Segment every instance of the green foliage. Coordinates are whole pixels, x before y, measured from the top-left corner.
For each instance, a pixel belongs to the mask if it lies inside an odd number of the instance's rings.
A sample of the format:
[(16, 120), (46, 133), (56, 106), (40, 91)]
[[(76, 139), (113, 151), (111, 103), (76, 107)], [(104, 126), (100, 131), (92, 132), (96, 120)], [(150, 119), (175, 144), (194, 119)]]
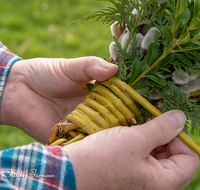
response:
[(162, 29), (162, 30), (164, 37), (168, 42), (170, 45), (172, 42), (172, 34), (170, 28), (166, 26), (165, 25)]
[[(199, 127), (199, 115), (200, 109), (196, 101), (194, 101), (177, 86), (171, 81), (172, 74), (175, 70), (186, 77), (185, 71), (189, 71), (190, 73), (200, 75), (200, 73), (194, 65), (200, 60), (200, 22), (199, 18), (200, 2), (199, 0), (191, 2), (184, 0), (176, 0), (176, 4), (174, 0), (169, 0), (159, 6), (155, 0), (151, 1), (142, 1), (141, 8), (139, 8), (139, 0), (106, 0), (113, 5), (112, 6), (95, 12), (94, 14), (87, 16), (78, 22), (100, 21), (109, 25), (117, 21), (126, 25), (130, 34), (125, 46), (123, 49), (117, 39), (115, 37), (116, 46), (120, 55), (120, 59), (115, 62), (119, 67), (119, 71), (117, 76), (142, 93), (148, 88), (152, 89), (159, 94), (163, 102), (162, 109), (163, 112), (173, 109), (179, 109), (185, 112), (186, 115), (192, 126), (192, 130)], [(141, 55), (140, 49), (136, 43), (136, 34), (139, 27), (147, 23), (158, 28), (157, 37), (155, 42), (150, 44), (147, 51), (147, 55)], [(137, 9), (139, 15), (131, 13), (133, 7)], [(131, 47), (131, 53), (127, 53), (127, 48)]]
[(147, 55), (147, 59), (146, 57), (147, 61), (147, 63), (150, 67), (158, 58), (159, 52), (157, 45), (155, 43), (151, 43), (148, 48)]

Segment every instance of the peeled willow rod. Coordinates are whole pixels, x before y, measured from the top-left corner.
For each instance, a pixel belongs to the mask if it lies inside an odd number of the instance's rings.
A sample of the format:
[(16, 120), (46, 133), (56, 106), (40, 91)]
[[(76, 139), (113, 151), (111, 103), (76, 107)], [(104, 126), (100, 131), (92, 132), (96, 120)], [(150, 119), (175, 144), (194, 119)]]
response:
[(92, 108), (100, 113), (106, 120), (110, 126), (111, 127), (119, 126), (120, 125), (119, 121), (107, 108), (103, 106), (99, 103), (92, 99), (87, 97), (84, 101), (84, 102)]
[[(136, 101), (146, 109), (153, 115), (156, 117), (162, 114), (159, 110), (143, 97), (136, 91), (131, 87), (124, 82), (117, 78), (117, 77), (113, 77), (108, 80), (117, 86), (123, 91), (127, 93)], [(200, 148), (185, 132), (181, 131), (177, 136), (189, 147), (194, 151), (200, 156)]]
[(91, 99), (95, 100), (101, 104), (109, 110), (110, 110), (113, 115), (119, 120), (120, 125), (125, 126), (129, 126), (128, 121), (127, 123), (126, 119), (122, 113), (117, 110), (115, 106), (104, 97), (101, 95), (95, 92), (91, 91), (88, 95), (88, 97), (93, 98)]
[(109, 124), (106, 121), (99, 113), (99, 112), (96, 111), (82, 103), (78, 105), (75, 109), (77, 109), (81, 111), (86, 114), (89, 118), (101, 128), (107, 129), (105, 128), (110, 128)]
[(100, 94), (108, 99), (111, 103), (115, 104), (116, 108), (121, 112), (128, 121), (129, 122), (133, 121), (133, 124), (136, 124), (137, 123), (135, 119), (135, 114), (130, 111), (119, 98), (114, 95), (114, 94), (104, 87), (99, 85), (97, 85), (91, 90), (99, 93), (100, 93)]
[(104, 82), (99, 83), (104, 85), (114, 92), (114, 95), (115, 93), (130, 110), (130, 112), (131, 110), (133, 114), (134, 113), (139, 120), (142, 120), (143, 118), (141, 115), (141, 111), (138, 109), (133, 100), (129, 95), (123, 92), (116, 86), (111, 84), (107, 81), (102, 81)]

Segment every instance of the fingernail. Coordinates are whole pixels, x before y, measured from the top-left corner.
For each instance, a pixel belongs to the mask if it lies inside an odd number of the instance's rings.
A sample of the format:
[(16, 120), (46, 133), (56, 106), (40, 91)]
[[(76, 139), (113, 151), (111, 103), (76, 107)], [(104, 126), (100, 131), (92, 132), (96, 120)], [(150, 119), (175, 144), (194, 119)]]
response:
[(170, 116), (169, 114), (169, 118), (168, 118), (170, 122), (175, 128), (175, 129), (179, 129), (184, 127), (186, 121), (186, 117), (183, 112), (179, 111), (174, 111)]
[(117, 67), (117, 65), (115, 65), (115, 64), (104, 61), (103, 60), (100, 64), (100, 67), (104, 68), (102, 69), (107, 69), (113, 67)]

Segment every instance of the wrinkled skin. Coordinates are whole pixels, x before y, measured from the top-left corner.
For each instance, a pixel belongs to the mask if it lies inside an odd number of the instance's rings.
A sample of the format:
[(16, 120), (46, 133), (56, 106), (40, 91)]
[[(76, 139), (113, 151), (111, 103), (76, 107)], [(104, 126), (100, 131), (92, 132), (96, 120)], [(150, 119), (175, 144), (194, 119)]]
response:
[(107, 62), (100, 58), (94, 57), (82, 57), (84, 58), (68, 59), (47, 59), (41, 58), (19, 61), (14, 64), (9, 75), (3, 94), (1, 106), (1, 123), (8, 125), (15, 126), (21, 129), (26, 133), (33, 137), (40, 142), (46, 143), (51, 130), (55, 124), (66, 118), (66, 115), (72, 111), (76, 106), (85, 99), (89, 91), (86, 86), (86, 83), (94, 79), (102, 81), (116, 74), (118, 70), (116, 65), (107, 63)]
[(188, 186), (195, 175), (199, 165), (199, 157), (178, 138), (174, 138), (182, 129), (185, 122), (185, 117), (181, 111), (170, 111), (141, 126), (125, 127), (117, 127), (99, 132), (84, 139), (78, 142), (67, 145), (63, 148), (68, 154), (74, 167), (77, 186), (77, 190), (95, 189), (96, 190), (106, 189), (111, 190), (140, 190), (144, 189), (151, 190), (181, 190)]
[[(183, 128), (186, 119), (182, 112), (173, 110), (166, 113), (140, 126), (126, 127), (117, 127), (105, 130), (89, 136), (78, 142), (67, 145), (63, 149), (69, 156), (73, 165), (75, 173), (77, 189), (85, 190), (92, 189), (102, 189), (115, 190), (131, 189), (138, 190), (142, 189), (157, 190), (180, 190), (185, 188), (194, 177), (199, 165), (199, 159), (197, 155), (181, 141), (176, 136)], [(13, 125), (23, 130), (28, 134), (40, 141), (45, 143), (53, 126), (65, 117), (69, 113), (73, 110), (75, 106), (84, 100), (88, 92), (85, 84), (94, 79), (102, 81), (116, 74), (117, 70), (117, 66), (110, 64), (99, 58), (95, 57), (86, 57), (75, 59), (36, 59), (24, 60), (16, 62), (12, 68), (7, 81), (4, 91), (1, 104), (1, 120), (2, 124)]]

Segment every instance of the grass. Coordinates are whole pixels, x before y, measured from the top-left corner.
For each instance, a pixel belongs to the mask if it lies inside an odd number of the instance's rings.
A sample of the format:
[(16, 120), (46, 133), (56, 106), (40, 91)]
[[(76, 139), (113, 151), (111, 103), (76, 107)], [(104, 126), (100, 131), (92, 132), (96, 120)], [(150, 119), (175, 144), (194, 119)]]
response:
[[(71, 58), (94, 55), (96, 56), (109, 58), (108, 47), (112, 39), (109, 28), (101, 23), (90, 23), (85, 26), (77, 24), (67, 25), (75, 20), (83, 18), (84, 15), (88, 15), (101, 8), (105, 7), (109, 4), (105, 2), (86, 2), (83, 0), (42, 0), (44, 1), (36, 0), (10, 0), (8, 1), (0, 1), (0, 40), (12, 51), (24, 59), (27, 59), (37, 57), (54, 57)], [(27, 135), (17, 128), (8, 126), (0, 126), (0, 150), (13, 147), (19, 146), (33, 142), (35, 140)], [(200, 169), (199, 169), (196, 176), (186, 190), (196, 190), (200, 188)], [(198, 135), (192, 136), (192, 138), (196, 143), (200, 145), (200, 139)]]
[(68, 58), (92, 55), (108, 57), (108, 45), (112, 38), (109, 32), (109, 28), (98, 23), (89, 23), (86, 28), (84, 25), (74, 24), (67, 26), (73, 21), (81, 18), (85, 15), (89, 14), (103, 6), (105, 7), (106, 3), (87, 3), (82, 0), (60, 0), (54, 1), (50, 0), (42, 1), (20, 0), (22, 1), (15, 0), (11, 0), (7, 2), (3, 1), (0, 2), (0, 8), (1, 12), (0, 17), (0, 31), (1, 41), (8, 46), (11, 50), (25, 59), (35, 57), (63, 57)]
[[(109, 27), (106, 26), (99, 23), (90, 23), (86, 26), (81, 24), (69, 24), (76, 20), (83, 18), (85, 15), (90, 14), (99, 9), (105, 7), (109, 3), (104, 3), (86, 2), (82, 0), (59, 0), (55, 1), (51, 0), (42, 0), (44, 1), (36, 0), (35, 1), (29, 0), (11, 0), (9, 1), (0, 1), (0, 40), (12, 51), (24, 59), (28, 59), (38, 57), (71, 58), (94, 55), (96, 56), (109, 58), (108, 47), (109, 43), (112, 41), (112, 37), (110, 33)], [(34, 139), (30, 138), (21, 131), (13, 127), (4, 126), (0, 126), (0, 138), (3, 143), (0, 145), (0, 149), (3, 149), (13, 147), (34, 141)], [(12, 136), (16, 133), (17, 140)]]

